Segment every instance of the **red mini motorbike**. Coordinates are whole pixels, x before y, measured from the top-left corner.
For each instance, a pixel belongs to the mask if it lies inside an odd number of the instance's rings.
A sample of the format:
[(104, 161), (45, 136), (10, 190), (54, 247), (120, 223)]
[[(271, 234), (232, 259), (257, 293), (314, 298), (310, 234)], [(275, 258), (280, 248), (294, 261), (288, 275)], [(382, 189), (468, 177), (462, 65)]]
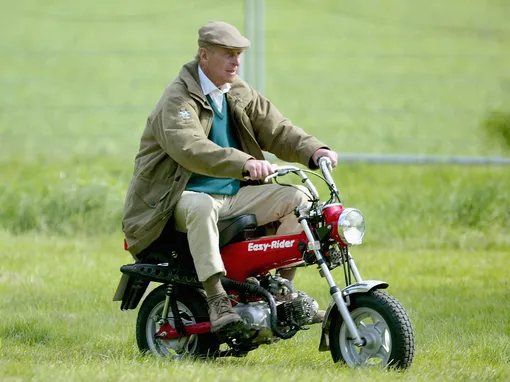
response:
[[(279, 167), (265, 182), (292, 173), (297, 174), (309, 191), (311, 205), (296, 208), (295, 213), (304, 231), (293, 235), (263, 236), (254, 215), (243, 215), (232, 219), (219, 221), (221, 255), (228, 275), (221, 280), (232, 301), (233, 308), (244, 321), (243, 327), (232, 332), (211, 334), (206, 298), (196, 274), (185, 234), (176, 232), (165, 232), (165, 242), (152, 246), (141, 254), (139, 263), (121, 266), (122, 277), (113, 300), (121, 302), (121, 310), (135, 309), (146, 292), (150, 282), (162, 283), (146, 296), (139, 311), (136, 326), (136, 340), (141, 352), (151, 352), (158, 356), (177, 358), (188, 356), (203, 357), (244, 356), (262, 344), (270, 344), (282, 339), (290, 339), (299, 331), (308, 328), (318, 310), (318, 303), (302, 291), (296, 291), (291, 283), (280, 275), (280, 270), (295, 267), (316, 265), (320, 276), (326, 280), (332, 299), (323, 319), (319, 351), (330, 351), (334, 362), (344, 362), (351, 367), (370, 366), (409, 368), (414, 357), (414, 334), (411, 322), (403, 306), (393, 297), (382, 290), (389, 286), (385, 281), (363, 280), (349, 249), (353, 246), (361, 244), (365, 229), (364, 217), (358, 209), (343, 207), (336, 185), (331, 175), (331, 161), (323, 157), (318, 161), (322, 174), (291, 166)], [(317, 190), (308, 177), (308, 173), (325, 182), (329, 190), (329, 200), (321, 202)], [(330, 271), (339, 267), (343, 269), (344, 287), (338, 287)]]

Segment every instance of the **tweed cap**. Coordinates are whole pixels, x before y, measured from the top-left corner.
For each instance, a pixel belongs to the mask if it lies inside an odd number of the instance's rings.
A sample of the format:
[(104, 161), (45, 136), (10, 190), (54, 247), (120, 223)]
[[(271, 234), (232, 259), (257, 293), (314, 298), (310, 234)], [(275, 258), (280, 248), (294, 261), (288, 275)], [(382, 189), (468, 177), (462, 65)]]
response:
[(201, 27), (199, 31), (198, 43), (199, 47), (205, 47), (213, 45), (220, 46), (231, 49), (247, 49), (251, 44), (249, 40), (243, 36), (241, 34), (236, 27), (225, 22), (217, 21), (212, 21)]

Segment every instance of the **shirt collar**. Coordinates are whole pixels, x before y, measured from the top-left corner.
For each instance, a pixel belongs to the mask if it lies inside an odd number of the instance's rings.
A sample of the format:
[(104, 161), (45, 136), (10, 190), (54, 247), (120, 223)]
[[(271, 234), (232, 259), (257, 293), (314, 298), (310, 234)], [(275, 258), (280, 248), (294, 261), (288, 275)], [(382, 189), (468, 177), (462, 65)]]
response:
[(204, 95), (208, 95), (216, 90), (218, 90), (223, 93), (227, 93), (231, 88), (231, 84), (230, 83), (226, 83), (221, 89), (217, 87), (212, 82), (205, 74), (201, 68), (199, 64), (198, 66), (199, 78), (201, 87), (203, 91)]

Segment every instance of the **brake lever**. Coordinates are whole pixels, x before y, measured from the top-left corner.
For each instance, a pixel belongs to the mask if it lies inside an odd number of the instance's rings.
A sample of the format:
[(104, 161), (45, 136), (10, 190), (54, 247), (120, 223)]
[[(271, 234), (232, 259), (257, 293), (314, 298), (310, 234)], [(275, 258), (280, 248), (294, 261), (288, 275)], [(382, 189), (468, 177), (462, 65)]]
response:
[(270, 180), (279, 176), (280, 176), (277, 170), (276, 172), (268, 176), (264, 179), (264, 183), (268, 183)]
[(280, 168), (275, 168), (275, 172), (264, 179), (265, 184), (266, 183), (270, 180), (279, 176), (283, 176), (288, 174), (291, 172), (299, 171), (299, 168), (298, 168), (294, 166), (284, 166)]

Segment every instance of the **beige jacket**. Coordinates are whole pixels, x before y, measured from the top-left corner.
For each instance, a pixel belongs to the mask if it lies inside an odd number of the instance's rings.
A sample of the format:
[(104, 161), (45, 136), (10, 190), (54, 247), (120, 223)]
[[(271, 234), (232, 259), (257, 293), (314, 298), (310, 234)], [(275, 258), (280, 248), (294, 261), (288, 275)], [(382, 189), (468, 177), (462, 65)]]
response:
[(231, 148), (222, 148), (208, 139), (213, 117), (213, 111), (202, 91), (199, 81), (197, 60), (183, 66), (178, 76), (167, 88), (148, 119), (141, 140), (139, 152), (135, 159), (134, 173), (126, 195), (122, 224), (130, 253), (134, 256), (147, 247), (160, 235), (193, 172), (210, 176), (243, 179), (242, 172), (246, 161), (251, 158), (264, 159), (262, 150), (271, 152), (284, 161), (301, 163), (314, 168), (311, 158), (314, 152), (325, 145), (290, 122), (265, 98), (237, 77), (227, 97), (233, 131), (237, 132), (242, 151)]

